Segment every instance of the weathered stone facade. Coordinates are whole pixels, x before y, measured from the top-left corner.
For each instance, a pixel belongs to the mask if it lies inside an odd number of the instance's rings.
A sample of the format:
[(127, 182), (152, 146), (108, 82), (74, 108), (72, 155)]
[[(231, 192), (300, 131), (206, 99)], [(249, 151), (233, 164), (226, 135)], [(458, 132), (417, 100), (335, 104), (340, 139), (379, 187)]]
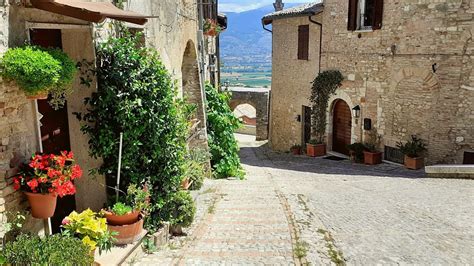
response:
[[(325, 0), (322, 18), (323, 28), (321, 70), (339, 69), (345, 77), (343, 85), (330, 100), (328, 112), (327, 140), (329, 150), (332, 150), (333, 112), (334, 103), (338, 100), (344, 100), (350, 108), (361, 105), (361, 118), (352, 118), (351, 142), (363, 142), (367, 140), (367, 133), (363, 128), (363, 118), (370, 118), (373, 126), (383, 137), (380, 149), (395, 147), (397, 142), (406, 140), (413, 134), (420, 136), (428, 145), (427, 160), (428, 164), (443, 163), (462, 163), (463, 153), (474, 149), (474, 87), (473, 56), (474, 46), (472, 39), (474, 3), (460, 0), (450, 1), (384, 1), (382, 29), (372, 31), (347, 31), (348, 1), (336, 0)], [(294, 118), (309, 94), (310, 84), (305, 83), (314, 79), (317, 71), (309, 73), (302, 66), (303, 62), (288, 61), (288, 57), (281, 60), (290, 51), (295, 51), (295, 46), (288, 47), (296, 38), (295, 18), (282, 18), (273, 20), (274, 55), (271, 137), (272, 148), (286, 151), (293, 143), (299, 143), (301, 126)], [(308, 94), (300, 95), (301, 89), (292, 84), (301, 81)], [(317, 50), (319, 39), (311, 39), (311, 49)], [(298, 97), (302, 102), (293, 108), (293, 97)], [(319, 64), (310, 60), (315, 65)]]
[[(383, 137), (382, 146), (396, 147), (396, 142), (405, 140), (412, 134), (418, 135), (428, 143), (427, 163), (462, 163), (463, 152), (474, 149), (474, 74), (472, 67), (473, 46), (472, 39), (474, 3), (467, 1), (384, 1), (383, 25), (381, 29), (367, 32), (347, 31), (348, 2), (340, 0), (326, 0), (324, 4), (323, 25), (322, 69), (339, 69), (347, 79), (331, 100), (344, 99), (351, 109), (358, 104), (362, 107), (361, 120), (353, 118), (352, 141), (364, 141), (366, 137), (361, 122), (363, 118), (370, 118), (374, 126)], [(331, 147), (331, 136), (332, 110), (328, 109), (328, 140)]]
[[(200, 58), (208, 58), (208, 48), (215, 44), (215, 40), (211, 38), (204, 39), (203, 51), (198, 50), (198, 16), (197, 7), (192, 0), (175, 1), (175, 0), (154, 1), (129, 2), (124, 8), (140, 13), (158, 17), (149, 19), (148, 23), (143, 27), (127, 23), (127, 26), (144, 31), (146, 45), (157, 49), (166, 67), (177, 81), (180, 98), (188, 92), (193, 94), (191, 99), (198, 105), (198, 109), (203, 112), (203, 98), (201, 86), (201, 77), (208, 81), (212, 73), (206, 69), (200, 77), (200, 67), (206, 68), (208, 64), (198, 64)], [(34, 101), (27, 100), (23, 92), (13, 84), (0, 81), (0, 88), (0, 193), (0, 218), (4, 218), (5, 211), (14, 211), (24, 209), (28, 206), (22, 194), (13, 191), (10, 178), (15, 172), (20, 161), (40, 149), (40, 139), (38, 129), (36, 106)], [(94, 46), (96, 41), (107, 36), (107, 23), (99, 25), (17, 4), (18, 1), (5, 1), (4, 6), (0, 7), (0, 53), (4, 52), (10, 47), (15, 47), (28, 41), (27, 28), (44, 28), (61, 29), (63, 50), (76, 61), (86, 60), (95, 61)], [(78, 210), (87, 208), (100, 209), (105, 201), (105, 181), (103, 177), (92, 177), (87, 174), (87, 170), (98, 166), (101, 161), (90, 159), (88, 152), (88, 138), (80, 132), (80, 123), (72, 113), (84, 111), (83, 99), (95, 89), (95, 83), (91, 88), (83, 87), (77, 78), (74, 84), (74, 92), (68, 99), (68, 109), (70, 144), (78, 162), (84, 169), (84, 175), (77, 183), (76, 205)], [(31, 228), (42, 228), (42, 222), (32, 218)], [(202, 122), (205, 134), (205, 117), (202, 113), (198, 115)], [(0, 229), (0, 237), (3, 236), (3, 225)], [(187, 71), (191, 65), (191, 72)]]
[[(280, 18), (274, 20), (272, 25), (273, 33), (272, 82), (272, 88), (270, 110), (270, 144), (273, 149), (283, 151), (288, 151), (293, 144), (303, 144), (303, 125), (301, 119), (297, 119), (303, 115), (303, 106), (311, 106), (309, 99), (311, 92), (311, 83), (319, 72), (319, 51), (320, 27), (310, 21), (308, 16), (299, 16), (301, 17)], [(309, 60), (298, 60), (298, 25), (309, 25)], [(321, 15), (313, 16), (313, 20), (321, 22)]]

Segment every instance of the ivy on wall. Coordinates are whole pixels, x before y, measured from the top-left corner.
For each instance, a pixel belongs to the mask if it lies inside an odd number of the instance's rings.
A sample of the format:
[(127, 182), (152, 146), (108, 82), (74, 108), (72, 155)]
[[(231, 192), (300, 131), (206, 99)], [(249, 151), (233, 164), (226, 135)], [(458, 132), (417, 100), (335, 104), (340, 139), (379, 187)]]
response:
[(324, 139), (326, 131), (327, 119), (327, 110), (329, 102), (329, 98), (334, 94), (337, 88), (341, 86), (341, 84), (344, 79), (342, 74), (337, 70), (328, 70), (320, 73), (318, 75), (314, 80), (312, 86), (310, 100), (312, 104), (312, 112), (311, 116), (312, 120), (312, 133), (314, 137), (314, 142), (318, 144), (324, 143)]

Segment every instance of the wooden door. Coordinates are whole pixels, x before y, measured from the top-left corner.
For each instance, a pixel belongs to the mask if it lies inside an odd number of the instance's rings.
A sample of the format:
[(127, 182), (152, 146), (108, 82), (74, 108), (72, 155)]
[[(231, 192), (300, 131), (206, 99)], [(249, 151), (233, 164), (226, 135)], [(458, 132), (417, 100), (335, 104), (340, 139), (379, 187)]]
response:
[(334, 106), (333, 115), (333, 151), (335, 151), (344, 154), (349, 155), (349, 151), (347, 145), (351, 144), (351, 132), (352, 122), (351, 111), (349, 107), (346, 102), (342, 100), (338, 100)]
[(305, 106), (303, 106), (303, 126), (302, 124), (303, 130), (303, 140), (302, 147), (305, 147), (308, 142), (309, 144), (309, 142), (311, 138), (311, 107)]
[[(40, 129), (43, 152), (49, 154), (58, 154), (62, 151), (71, 151), (68, 118), (68, 113), (67, 102), (64, 107), (58, 110), (55, 110), (49, 105), (48, 100), (37, 100), (38, 110), (40, 114)], [(35, 29), (30, 31), (30, 35), (31, 43), (38, 46), (56, 48), (62, 49), (61, 29)], [(62, 198), (58, 198), (58, 201), (54, 217), (51, 219), (53, 232), (55, 233), (59, 232), (60, 225), (64, 217), (66, 216), (76, 208), (75, 200), (75, 196), (67, 196)]]

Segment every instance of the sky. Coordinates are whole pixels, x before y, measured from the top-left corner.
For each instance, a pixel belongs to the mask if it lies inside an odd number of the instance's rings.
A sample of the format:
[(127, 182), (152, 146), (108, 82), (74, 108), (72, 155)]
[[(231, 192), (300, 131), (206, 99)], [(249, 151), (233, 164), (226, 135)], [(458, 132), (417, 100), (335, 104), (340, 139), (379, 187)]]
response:
[[(270, 5), (276, 1), (272, 0), (262, 0), (258, 1), (254, 0), (219, 0), (219, 11), (224, 12), (241, 12), (258, 8), (263, 6)], [(301, 3), (308, 2), (308, 0), (285, 0), (282, 2), (287, 3)]]

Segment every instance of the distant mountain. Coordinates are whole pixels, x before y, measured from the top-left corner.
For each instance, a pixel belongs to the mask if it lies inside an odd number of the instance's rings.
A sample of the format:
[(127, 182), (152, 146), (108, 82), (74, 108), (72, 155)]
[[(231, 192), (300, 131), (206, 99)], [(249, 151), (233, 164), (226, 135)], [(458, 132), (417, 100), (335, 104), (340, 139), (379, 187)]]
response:
[[(230, 12), (226, 12), (228, 19), (228, 29), (220, 35), (221, 55), (222, 55), (224, 64), (230, 59), (237, 57), (249, 57), (257, 56), (254, 58), (261, 62), (262, 59), (271, 60), (272, 42), (272, 36), (270, 32), (265, 31), (262, 27), (261, 20), (263, 16), (274, 11), (273, 5), (269, 5), (253, 10), (238, 13)], [(286, 4), (285, 8), (293, 7), (300, 4)]]

